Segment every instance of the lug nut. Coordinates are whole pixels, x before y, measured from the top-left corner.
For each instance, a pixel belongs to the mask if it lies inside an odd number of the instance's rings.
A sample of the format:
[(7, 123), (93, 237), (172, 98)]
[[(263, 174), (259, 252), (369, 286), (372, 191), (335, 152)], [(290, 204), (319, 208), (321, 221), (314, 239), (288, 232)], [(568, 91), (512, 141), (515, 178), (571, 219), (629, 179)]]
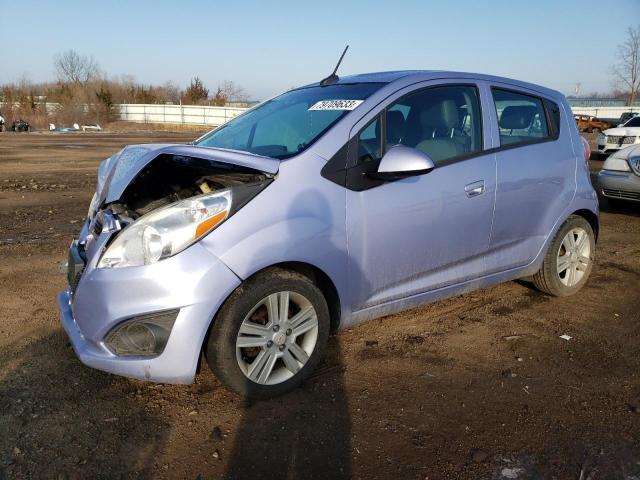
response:
[(273, 331), (277, 332), (279, 329), (279, 325), (274, 325), (273, 327)]
[(286, 332), (287, 337), (289, 335), (291, 335), (292, 331), (291, 329), (287, 329)]
[(269, 340), (266, 345), (267, 345), (268, 348), (271, 348), (273, 345), (273, 341)]
[(279, 350), (282, 351), (285, 349), (285, 345), (280, 345)]

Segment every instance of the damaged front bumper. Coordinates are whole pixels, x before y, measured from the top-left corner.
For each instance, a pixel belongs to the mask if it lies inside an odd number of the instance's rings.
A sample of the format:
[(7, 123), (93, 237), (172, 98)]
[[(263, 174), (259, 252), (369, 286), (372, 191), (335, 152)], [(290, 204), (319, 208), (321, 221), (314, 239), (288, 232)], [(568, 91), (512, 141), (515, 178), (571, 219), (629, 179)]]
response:
[[(239, 278), (201, 244), (196, 243), (179, 254), (152, 265), (114, 269), (96, 268), (99, 255), (89, 257), (83, 270), (79, 275), (76, 289), (68, 288), (59, 294), (58, 300), (61, 322), (79, 359), (85, 364), (93, 368), (128, 377), (166, 383), (192, 383), (196, 371), (204, 339), (213, 317), (226, 298), (240, 283)], [(117, 356), (105, 346), (105, 336), (117, 325), (130, 318), (175, 308), (179, 311), (164, 351), (155, 357)]]

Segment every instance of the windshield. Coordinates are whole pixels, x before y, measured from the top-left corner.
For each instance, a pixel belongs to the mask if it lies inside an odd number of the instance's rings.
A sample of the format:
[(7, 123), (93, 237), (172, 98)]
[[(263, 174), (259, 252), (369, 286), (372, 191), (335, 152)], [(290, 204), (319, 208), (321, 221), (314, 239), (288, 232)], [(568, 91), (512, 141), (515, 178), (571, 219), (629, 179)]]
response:
[(379, 83), (362, 83), (358, 84), (342, 84), (304, 88), (290, 91), (260, 105), (213, 131), (195, 142), (200, 146), (239, 150), (280, 159), (288, 158), (301, 152), (319, 138), (332, 126), (383, 85)]
[(636, 116), (632, 118), (623, 125), (626, 127), (640, 127), (640, 116)]

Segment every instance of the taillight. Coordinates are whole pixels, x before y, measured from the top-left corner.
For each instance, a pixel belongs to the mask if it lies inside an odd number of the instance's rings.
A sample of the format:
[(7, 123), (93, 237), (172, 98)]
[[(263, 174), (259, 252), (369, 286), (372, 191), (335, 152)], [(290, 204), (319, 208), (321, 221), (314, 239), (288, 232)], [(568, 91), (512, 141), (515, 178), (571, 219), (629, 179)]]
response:
[(588, 162), (590, 158), (591, 152), (589, 144), (584, 138), (585, 137), (580, 137), (582, 142), (583, 149), (583, 153), (585, 161)]

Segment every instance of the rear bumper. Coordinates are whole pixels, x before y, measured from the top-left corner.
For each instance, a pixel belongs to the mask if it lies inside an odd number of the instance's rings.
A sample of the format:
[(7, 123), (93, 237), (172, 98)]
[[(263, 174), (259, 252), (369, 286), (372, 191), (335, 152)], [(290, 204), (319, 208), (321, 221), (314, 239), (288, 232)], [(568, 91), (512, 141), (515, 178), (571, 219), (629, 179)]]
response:
[(598, 173), (598, 184), (602, 195), (608, 198), (635, 201), (640, 202), (640, 177), (632, 172), (620, 172), (603, 170)]
[[(131, 378), (167, 383), (192, 383), (200, 357), (202, 345), (210, 324), (217, 311), (227, 297), (240, 283), (239, 278), (203, 246), (196, 244), (175, 256), (152, 265), (118, 269), (92, 269), (90, 263), (80, 279), (74, 294), (69, 287), (58, 295), (58, 303), (61, 322), (80, 361), (90, 367)], [(180, 309), (165, 348), (161, 354), (153, 357), (116, 356), (104, 344), (104, 337), (114, 326), (134, 316), (161, 311), (169, 309)]]

